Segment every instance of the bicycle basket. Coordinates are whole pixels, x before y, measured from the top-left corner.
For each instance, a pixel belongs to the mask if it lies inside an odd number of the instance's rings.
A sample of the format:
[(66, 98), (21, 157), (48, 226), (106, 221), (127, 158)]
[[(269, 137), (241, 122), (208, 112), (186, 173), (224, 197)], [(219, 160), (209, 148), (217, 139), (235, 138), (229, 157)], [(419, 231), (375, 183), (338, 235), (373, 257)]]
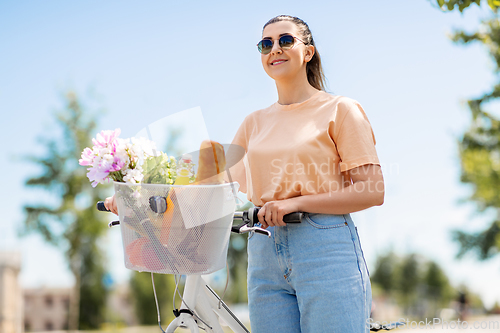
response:
[(167, 274), (207, 274), (225, 267), (231, 226), (236, 205), (235, 194), (240, 186), (236, 182), (217, 185), (190, 185), (128, 184), (115, 182), (115, 191), (119, 214), (126, 267), (133, 270)]

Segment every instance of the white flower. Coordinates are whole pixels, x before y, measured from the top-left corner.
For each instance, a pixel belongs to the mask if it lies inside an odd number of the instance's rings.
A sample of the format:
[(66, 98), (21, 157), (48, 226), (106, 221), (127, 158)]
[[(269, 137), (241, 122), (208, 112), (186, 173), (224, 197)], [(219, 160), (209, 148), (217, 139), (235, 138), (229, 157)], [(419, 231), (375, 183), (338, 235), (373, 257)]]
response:
[(139, 183), (143, 180), (144, 177), (142, 173), (142, 170), (138, 168), (134, 169), (128, 169), (123, 179), (126, 183), (130, 183), (134, 184)]
[(110, 154), (111, 152), (109, 148), (105, 147), (106, 148), (102, 148), (99, 150), (99, 154), (98, 155), (102, 157), (103, 156)]
[(142, 137), (138, 138), (133, 137), (131, 141), (132, 141), (133, 146), (133, 150), (136, 151), (137, 155), (143, 158), (145, 158), (149, 156), (159, 156), (160, 152), (158, 152), (156, 146), (154, 142), (149, 140)]
[(114, 161), (114, 156), (108, 153), (104, 155), (103, 154), (102, 160), (103, 158), (103, 161), (109, 164), (112, 164)]
[(94, 158), (92, 166), (95, 167), (99, 167), (100, 163), (101, 163), (102, 157), (98, 155), (99, 156), (97, 156)]

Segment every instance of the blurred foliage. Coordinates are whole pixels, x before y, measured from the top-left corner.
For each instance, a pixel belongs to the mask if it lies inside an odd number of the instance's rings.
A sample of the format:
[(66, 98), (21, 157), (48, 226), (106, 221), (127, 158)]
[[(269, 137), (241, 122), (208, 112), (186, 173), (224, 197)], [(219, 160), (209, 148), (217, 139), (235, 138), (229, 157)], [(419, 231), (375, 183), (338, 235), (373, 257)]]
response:
[(399, 285), (401, 293), (404, 297), (410, 299), (416, 292), (419, 284), (422, 278), (418, 261), (415, 254), (411, 254), (402, 259), (400, 266), (400, 274)]
[(467, 101), (471, 115), (471, 124), (458, 143), (461, 162), (461, 182), (472, 185), (472, 193), (468, 200), (475, 202), (479, 211), (483, 212), (487, 210), (496, 212), (496, 217), (484, 230), (472, 233), (459, 230), (453, 231), (453, 237), (460, 245), (460, 250), (456, 257), (460, 258), (469, 252), (476, 252), (479, 258), (483, 260), (490, 258), (500, 251), (500, 148), (500, 122), (494, 114), (485, 110), (487, 103), (495, 101), (500, 97), (500, 83), (498, 75), (500, 68), (500, 21), (496, 18), (482, 22), (478, 32), (469, 34), (463, 31), (456, 31), (451, 38), (457, 44), (468, 44), (474, 42), (479, 42), (487, 48), (494, 61), (497, 81), (490, 91), (477, 98)]
[(102, 188), (92, 189), (84, 168), (78, 165), (78, 160), (83, 149), (91, 144), (91, 138), (96, 126), (93, 116), (85, 110), (74, 92), (68, 92), (64, 97), (65, 108), (55, 113), (57, 124), (61, 131), (59, 136), (50, 132), (50, 137), (40, 139), (45, 148), (41, 156), (31, 156), (27, 159), (41, 168), (41, 174), (28, 179), (25, 183), (27, 187), (34, 190), (41, 189), (45, 194), (39, 197), (46, 202), (48, 198), (53, 198), (54, 203), (30, 203), (23, 206), (26, 214), (23, 233), (38, 233), (49, 243), (65, 250), (65, 257), (75, 278), (75, 292), (70, 305), (69, 329), (73, 330), (78, 329), (97, 329), (103, 321), (107, 291), (103, 283), (105, 259), (98, 245), (106, 229), (106, 224), (103, 220), (104, 216), (95, 209), (94, 203), (105, 196)]
[[(491, 258), (500, 251), (500, 194), (499, 190), (500, 180), (500, 122), (497, 116), (485, 110), (485, 106), (490, 102), (496, 101), (500, 96), (500, 81), (498, 75), (500, 71), (500, 22), (496, 16), (497, 10), (500, 5), (500, 0), (488, 0), (488, 5), (495, 13), (491, 19), (482, 21), (478, 30), (472, 33), (456, 30), (450, 38), (457, 44), (466, 44), (477, 42), (485, 46), (494, 62), (495, 68), (496, 82), (490, 90), (477, 98), (466, 101), (471, 114), (471, 122), (469, 127), (460, 139), (458, 143), (461, 162), (461, 182), (471, 185), (472, 193), (468, 199), (476, 204), (479, 211), (483, 212), (487, 210), (495, 212), (496, 216), (484, 230), (475, 232), (469, 232), (461, 230), (453, 230), (452, 235), (454, 240), (460, 244), (460, 249), (456, 257), (461, 258), (468, 252), (475, 252), (481, 260)], [(440, 9), (451, 11), (457, 8), (461, 12), (474, 3), (480, 6), (480, 0), (435, 0)]]
[[(136, 316), (140, 325), (158, 325), (157, 309), (153, 291), (151, 273), (133, 271), (130, 280), (130, 288)], [(156, 293), (159, 305), (162, 323), (167, 325), (173, 318), (173, 295), (175, 288), (174, 275), (158, 274), (154, 274), (154, 281)]]
[[(430, 0), (436, 3), (439, 8), (444, 11), (452, 11), (458, 9), (461, 13), (467, 8), (469, 8), (472, 4), (476, 4), (477, 6), (481, 6), (481, 0)], [(497, 12), (498, 7), (500, 7), (500, 0), (487, 0), (488, 5), (492, 11)]]
[(497, 302), (496, 301), (489, 311), (490, 314), (495, 314), (500, 315), (500, 304)]
[(376, 262), (375, 269), (371, 275), (371, 280), (373, 287), (374, 295), (383, 295), (392, 299), (401, 307), (406, 315), (423, 318), (427, 316), (433, 317), (437, 315), (439, 309), (449, 306), (450, 301), (454, 300), (457, 295), (457, 291), (450, 283), (449, 279), (438, 264), (415, 254), (409, 254), (403, 257), (396, 255), (392, 250), (384, 254), (379, 256)]
[(396, 289), (396, 277), (395, 270), (399, 260), (392, 251), (387, 254), (380, 256), (377, 259), (375, 270), (372, 274), (371, 277), (372, 282), (376, 283), (382, 288), (384, 292), (388, 293)]
[[(247, 293), (247, 267), (248, 263), (247, 250), (247, 242), (248, 234), (239, 234), (231, 233), (231, 238), (229, 243), (227, 263), (229, 268), (230, 277), (229, 281), (228, 292), (224, 298), (225, 301), (235, 303), (244, 303), (248, 302)], [(255, 206), (251, 202), (247, 201), (245, 204), (238, 207), (236, 211), (243, 211)]]
[[(425, 275), (423, 277), (423, 283), (427, 286), (426, 291), (427, 297), (434, 298), (440, 303), (444, 303), (449, 300), (453, 297), (453, 288), (452, 288), (448, 278), (442, 269), (438, 264), (433, 261), (427, 263)], [(443, 306), (446, 304), (442, 304)]]

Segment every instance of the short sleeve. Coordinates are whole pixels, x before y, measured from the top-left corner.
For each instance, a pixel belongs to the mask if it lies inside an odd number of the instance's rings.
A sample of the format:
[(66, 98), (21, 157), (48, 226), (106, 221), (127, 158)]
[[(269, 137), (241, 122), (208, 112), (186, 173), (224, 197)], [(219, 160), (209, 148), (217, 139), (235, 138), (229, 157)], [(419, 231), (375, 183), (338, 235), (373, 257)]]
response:
[(380, 165), (375, 147), (376, 141), (371, 125), (361, 105), (355, 101), (350, 99), (346, 99), (339, 102), (333, 126), (333, 139), (336, 145), (340, 158), (340, 170), (343, 172), (367, 164), (373, 164)]
[[(238, 182), (240, 186), (239, 191), (243, 193), (247, 193), (246, 170), (245, 166), (244, 161), (248, 147), (248, 128), (248, 116), (240, 126), (233, 139), (231, 145), (236, 145), (245, 149), (245, 153), (242, 158), (240, 158), (241, 154), (237, 153), (239, 161), (229, 168), (227, 175), (226, 174), (227, 179), (225, 180), (232, 182)], [(231, 154), (231, 148), (229, 148), (228, 154)]]

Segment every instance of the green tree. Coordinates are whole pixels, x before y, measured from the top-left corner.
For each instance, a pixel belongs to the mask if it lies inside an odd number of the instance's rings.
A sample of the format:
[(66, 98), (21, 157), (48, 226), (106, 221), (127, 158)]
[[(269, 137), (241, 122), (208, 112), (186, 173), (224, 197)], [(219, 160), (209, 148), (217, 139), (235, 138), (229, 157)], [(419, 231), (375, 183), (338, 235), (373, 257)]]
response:
[(433, 261), (427, 262), (427, 268), (424, 274), (423, 280), (425, 295), (429, 303), (426, 307), (427, 314), (432, 317), (439, 316), (438, 311), (442, 308), (447, 307), (449, 303), (455, 296), (455, 290), (451, 285), (447, 276), (438, 264)]
[(410, 254), (403, 259), (400, 265), (399, 274), (399, 289), (403, 298), (403, 302), (406, 304), (410, 304), (416, 294), (418, 286), (421, 282), (420, 266), (416, 254)]
[(497, 82), (490, 91), (477, 98), (469, 100), (468, 104), (472, 117), (470, 126), (459, 142), (459, 150), (461, 162), (461, 181), (472, 186), (472, 194), (468, 200), (476, 203), (479, 211), (484, 211), (491, 209), (497, 212), (496, 217), (485, 230), (473, 233), (455, 230), (453, 234), (454, 239), (461, 244), (461, 248), (456, 257), (460, 258), (469, 251), (476, 252), (481, 260), (487, 259), (497, 254), (500, 249), (500, 201), (500, 195), (498, 190), (500, 185), (500, 122), (494, 114), (484, 109), (488, 103), (500, 98), (500, 83), (497, 79), (500, 68), (500, 21), (495, 18), (490, 20), (483, 22), (481, 32), (469, 34), (462, 31), (455, 32), (453, 42), (465, 44), (479, 42), (488, 48), (496, 66)]
[(386, 254), (378, 257), (376, 262), (375, 269), (372, 275), (371, 280), (373, 283), (377, 283), (382, 289), (385, 293), (390, 293), (397, 288), (396, 282), (397, 283), (396, 269), (399, 263), (399, 259), (395, 254), (391, 251)]
[(34, 232), (39, 234), (48, 242), (65, 250), (65, 257), (75, 278), (74, 295), (70, 304), (69, 329), (97, 329), (104, 320), (103, 316), (107, 291), (103, 283), (105, 259), (99, 249), (99, 240), (106, 230), (106, 224), (96, 209), (94, 203), (105, 196), (103, 188), (93, 189), (87, 177), (85, 168), (78, 165), (78, 160), (83, 149), (91, 144), (91, 137), (96, 126), (93, 116), (85, 111), (75, 93), (69, 91), (64, 97), (64, 109), (56, 112), (56, 119), (61, 135), (43, 139), (45, 150), (43, 156), (30, 156), (29, 160), (40, 167), (41, 174), (26, 180), (26, 186), (31, 189), (40, 189), (53, 197), (53, 203), (28, 204), (24, 206), (25, 214), (24, 233)]
[(496, 315), (500, 314), (500, 306), (499, 302), (495, 302), (493, 306), (492, 306), (488, 312), (491, 314), (498, 314)]
[[(460, 230), (454, 230), (452, 234), (454, 240), (460, 244), (460, 249), (456, 256), (460, 258), (469, 252), (475, 252), (481, 260), (491, 258), (500, 251), (500, 197), (498, 190), (500, 183), (500, 122), (494, 113), (486, 110), (488, 103), (495, 101), (500, 97), (500, 39), (500, 22), (494, 14), (493, 18), (483, 21), (477, 32), (469, 33), (459, 30), (454, 32), (451, 38), (454, 43), (466, 45), (476, 42), (482, 44), (489, 52), (495, 67), (496, 82), (491, 89), (480, 96), (467, 101), (471, 116), (470, 126), (459, 140), (458, 144), (461, 163), (461, 182), (471, 185), (472, 193), (468, 199), (476, 204), (478, 209), (481, 213), (487, 210), (496, 212), (496, 216), (484, 230), (476, 232), (467, 232)], [(450, 11), (457, 9), (462, 11), (474, 3), (480, 6), (480, 0), (434, 0), (441, 9)], [(495, 13), (500, 5), (500, 0), (488, 0), (488, 4)]]
[(433, 298), (440, 301), (440, 303), (445, 303), (451, 300), (453, 296), (453, 291), (448, 278), (444, 272), (438, 264), (433, 261), (427, 262), (427, 269), (424, 276), (423, 281), (427, 287), (426, 289), (427, 297)]
[[(439, 8), (444, 11), (452, 11), (458, 9), (461, 13), (467, 8), (469, 8), (472, 4), (476, 4), (477, 6), (481, 6), (481, 0), (432, 0), (436, 3)], [(495, 13), (500, 5), (500, 0), (487, 0), (488, 5)]]
[(420, 318), (436, 316), (438, 310), (449, 305), (450, 301), (455, 298), (456, 292), (442, 268), (437, 263), (428, 260), (416, 254), (409, 254), (404, 257), (398, 256), (391, 251), (378, 257), (376, 263), (375, 268), (371, 276), (371, 281), (373, 285), (373, 289), (377, 295), (381, 294), (396, 300), (399, 305), (404, 308), (405, 314)]
[[(131, 276), (130, 282), (131, 292), (133, 300), (135, 312), (140, 325), (153, 325), (158, 324), (157, 310), (152, 285), (151, 273), (134, 271)], [(159, 305), (162, 323), (166, 324), (169, 323), (173, 316), (173, 309), (172, 302), (175, 283), (173, 275), (159, 274), (154, 274), (154, 279), (156, 294)]]

